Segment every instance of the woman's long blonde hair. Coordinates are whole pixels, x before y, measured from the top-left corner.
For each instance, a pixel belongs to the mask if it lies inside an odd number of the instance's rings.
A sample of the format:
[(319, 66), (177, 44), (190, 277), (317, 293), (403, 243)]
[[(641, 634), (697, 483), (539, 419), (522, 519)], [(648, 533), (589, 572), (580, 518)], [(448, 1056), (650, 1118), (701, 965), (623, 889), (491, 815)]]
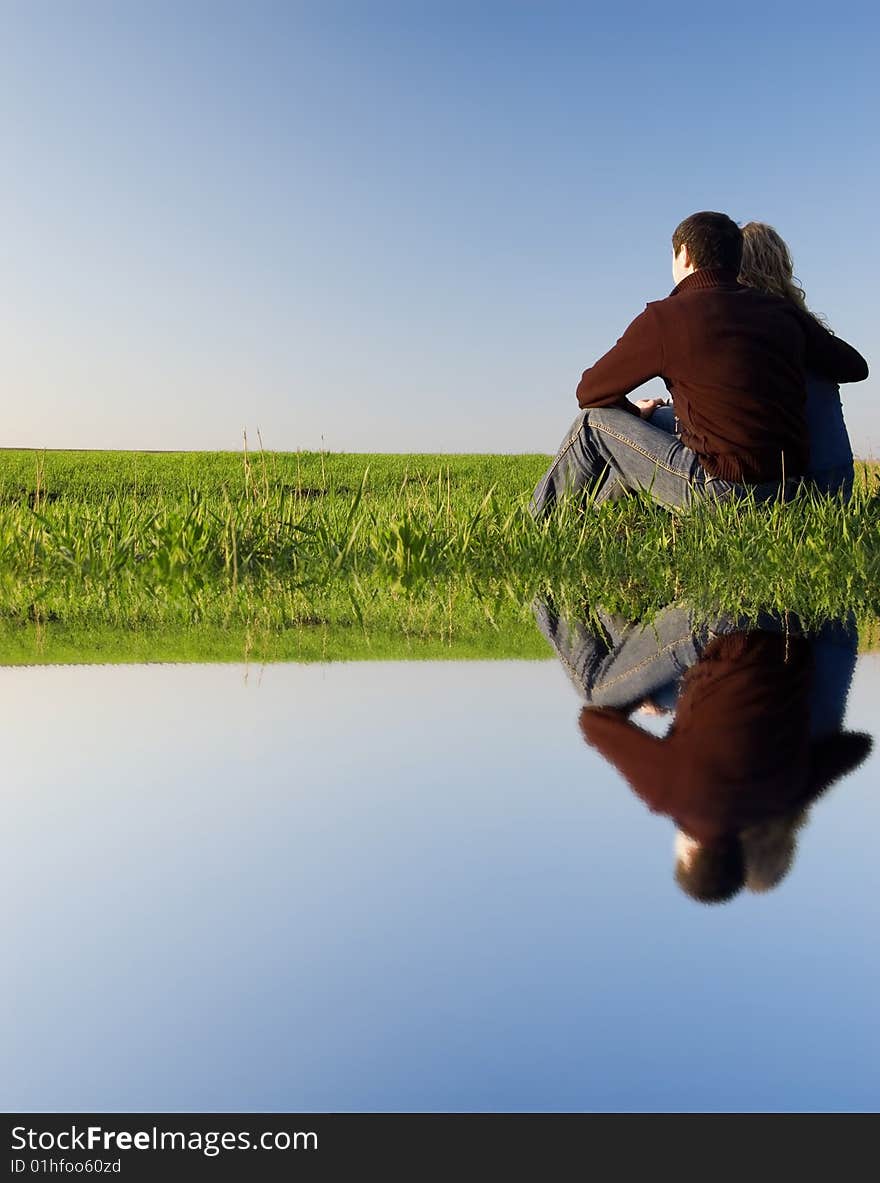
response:
[(823, 323), (822, 318), (808, 308), (804, 289), (793, 273), (793, 260), (787, 244), (772, 226), (758, 222), (750, 222), (742, 227), (743, 243), (743, 254), (738, 280), (743, 284), (787, 299)]

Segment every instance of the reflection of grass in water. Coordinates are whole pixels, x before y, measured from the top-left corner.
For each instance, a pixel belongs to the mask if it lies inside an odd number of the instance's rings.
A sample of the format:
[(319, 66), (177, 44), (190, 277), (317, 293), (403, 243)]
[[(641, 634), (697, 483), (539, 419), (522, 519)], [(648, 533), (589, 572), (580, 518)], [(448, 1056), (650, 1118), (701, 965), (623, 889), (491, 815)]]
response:
[(859, 630), (860, 650), (863, 652), (876, 652), (880, 651), (880, 619), (876, 617), (864, 620), (861, 624)]
[(552, 655), (530, 616), (520, 616), (513, 626), (499, 631), (484, 621), (480, 629), (460, 629), (453, 634), (409, 633), (338, 625), (273, 632), (240, 626), (228, 629), (206, 624), (195, 627), (176, 626), (148, 629), (117, 629), (104, 625), (11, 625), (0, 621), (0, 665), (178, 662), (246, 662), (256, 664), (284, 661), (301, 662), (438, 660), (541, 660)]
[[(179, 583), (144, 589), (130, 596), (70, 585), (71, 600), (65, 605), (56, 589), (52, 611), (44, 602), (20, 603), (0, 621), (0, 664), (234, 661), (238, 662), (447, 659), (541, 659), (551, 652), (535, 625), (530, 605), (532, 596), (546, 594), (549, 586), (502, 583), (481, 586), (459, 580), (427, 584), (403, 593), (382, 582), (338, 581), (324, 588), (297, 588), (279, 583), (242, 582), (234, 589), (217, 583), (190, 595)], [(582, 583), (553, 583), (550, 593), (561, 615), (584, 620), (591, 603)], [(880, 633), (876, 619), (864, 615), (859, 623), (863, 649), (877, 643)], [(664, 604), (645, 605), (641, 613), (619, 601), (611, 607), (628, 619), (647, 619)], [(713, 617), (717, 611), (705, 601), (700, 614)], [(810, 618), (817, 624), (822, 612)]]
[(293, 455), (177, 454), (0, 452), (0, 611), (8, 617), (133, 624), (236, 623), (276, 631), (288, 621), (327, 616), (394, 630), (409, 611), (424, 634), (450, 586), (482, 588), (482, 607), (505, 598), (526, 603), (541, 585), (574, 589), (572, 595), (633, 617), (681, 598), (708, 610), (785, 609), (813, 617), (853, 610), (866, 617), (880, 610), (880, 503), (876, 471), (864, 476), (853, 504), (806, 498), (785, 506), (717, 505), (674, 516), (640, 498), (581, 514), (572, 506), (538, 529), (527, 514), (527, 496), (548, 461), (543, 456), (388, 457)]

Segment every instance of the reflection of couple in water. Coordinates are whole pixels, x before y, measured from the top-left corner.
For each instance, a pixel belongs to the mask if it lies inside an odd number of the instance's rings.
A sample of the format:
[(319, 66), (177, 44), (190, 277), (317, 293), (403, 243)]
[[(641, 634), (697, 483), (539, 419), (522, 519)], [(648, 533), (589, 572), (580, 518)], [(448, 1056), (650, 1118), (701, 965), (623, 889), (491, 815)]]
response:
[[(773, 887), (786, 875), (794, 856), (797, 831), (818, 796), (863, 761), (872, 747), (868, 736), (843, 730), (846, 700), (856, 660), (857, 634), (853, 620), (830, 623), (809, 635), (792, 619), (761, 618), (752, 628), (732, 618), (718, 618), (700, 625), (685, 608), (668, 607), (649, 623), (627, 623), (600, 611), (586, 620), (565, 620), (547, 599), (535, 603), (536, 620), (585, 701), (579, 720), (583, 739), (612, 763), (651, 810), (669, 816), (676, 824), (676, 879), (684, 891), (700, 902), (728, 900), (744, 886), (759, 892)], [(665, 737), (656, 736), (634, 722), (638, 713), (675, 715)]]
[[(532, 516), (543, 520), (562, 496), (592, 497), (594, 505), (641, 490), (668, 508), (686, 508), (697, 502), (750, 496), (760, 502), (789, 497), (802, 482), (821, 492), (849, 495), (853, 484), (853, 459), (836, 384), (866, 379), (868, 366), (856, 350), (832, 333), (806, 306), (804, 293), (794, 278), (789, 248), (772, 227), (752, 222), (741, 229), (725, 214), (705, 211), (686, 218), (672, 237), (674, 290), (667, 298), (649, 303), (612, 348), (584, 373), (576, 390), (580, 411), (532, 498)], [(672, 399), (644, 398), (631, 402), (626, 396), (647, 381), (661, 377)]]

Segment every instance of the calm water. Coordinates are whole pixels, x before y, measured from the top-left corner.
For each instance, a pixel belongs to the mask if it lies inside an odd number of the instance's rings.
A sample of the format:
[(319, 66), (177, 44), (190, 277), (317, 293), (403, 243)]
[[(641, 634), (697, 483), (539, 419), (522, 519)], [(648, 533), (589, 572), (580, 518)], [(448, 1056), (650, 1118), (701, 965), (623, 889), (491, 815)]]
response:
[[(774, 890), (707, 907), (686, 897), (673, 880), (673, 822), (646, 807), (616, 768), (586, 742), (577, 724), (582, 703), (558, 660), (540, 662), (40, 668), (0, 670), (5, 751), (2, 1010), (4, 1059), (0, 1103), (5, 1109), (288, 1110), (876, 1109), (880, 1095), (877, 1021), (878, 757), (874, 752), (813, 805), (791, 871)], [(860, 658), (846, 709), (845, 730), (871, 732), (880, 695), (880, 660)], [(668, 733), (671, 715), (635, 716), (657, 738)]]

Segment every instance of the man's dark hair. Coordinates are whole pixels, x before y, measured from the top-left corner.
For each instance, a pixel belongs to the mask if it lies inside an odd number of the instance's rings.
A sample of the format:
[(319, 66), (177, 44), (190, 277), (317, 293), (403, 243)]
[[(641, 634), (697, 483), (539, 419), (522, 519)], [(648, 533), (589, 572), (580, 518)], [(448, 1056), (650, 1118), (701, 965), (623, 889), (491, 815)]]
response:
[(676, 864), (675, 878), (680, 888), (693, 899), (705, 903), (719, 903), (728, 900), (738, 893), (744, 884), (745, 866), (742, 847), (737, 834), (703, 844), (693, 855), (687, 867), (681, 861)]
[(723, 213), (708, 211), (693, 214), (681, 222), (673, 233), (672, 240), (673, 252), (677, 255), (683, 244), (687, 246), (690, 260), (696, 269), (711, 268), (721, 268), (738, 272), (741, 264), (743, 245), (742, 231), (733, 220)]

